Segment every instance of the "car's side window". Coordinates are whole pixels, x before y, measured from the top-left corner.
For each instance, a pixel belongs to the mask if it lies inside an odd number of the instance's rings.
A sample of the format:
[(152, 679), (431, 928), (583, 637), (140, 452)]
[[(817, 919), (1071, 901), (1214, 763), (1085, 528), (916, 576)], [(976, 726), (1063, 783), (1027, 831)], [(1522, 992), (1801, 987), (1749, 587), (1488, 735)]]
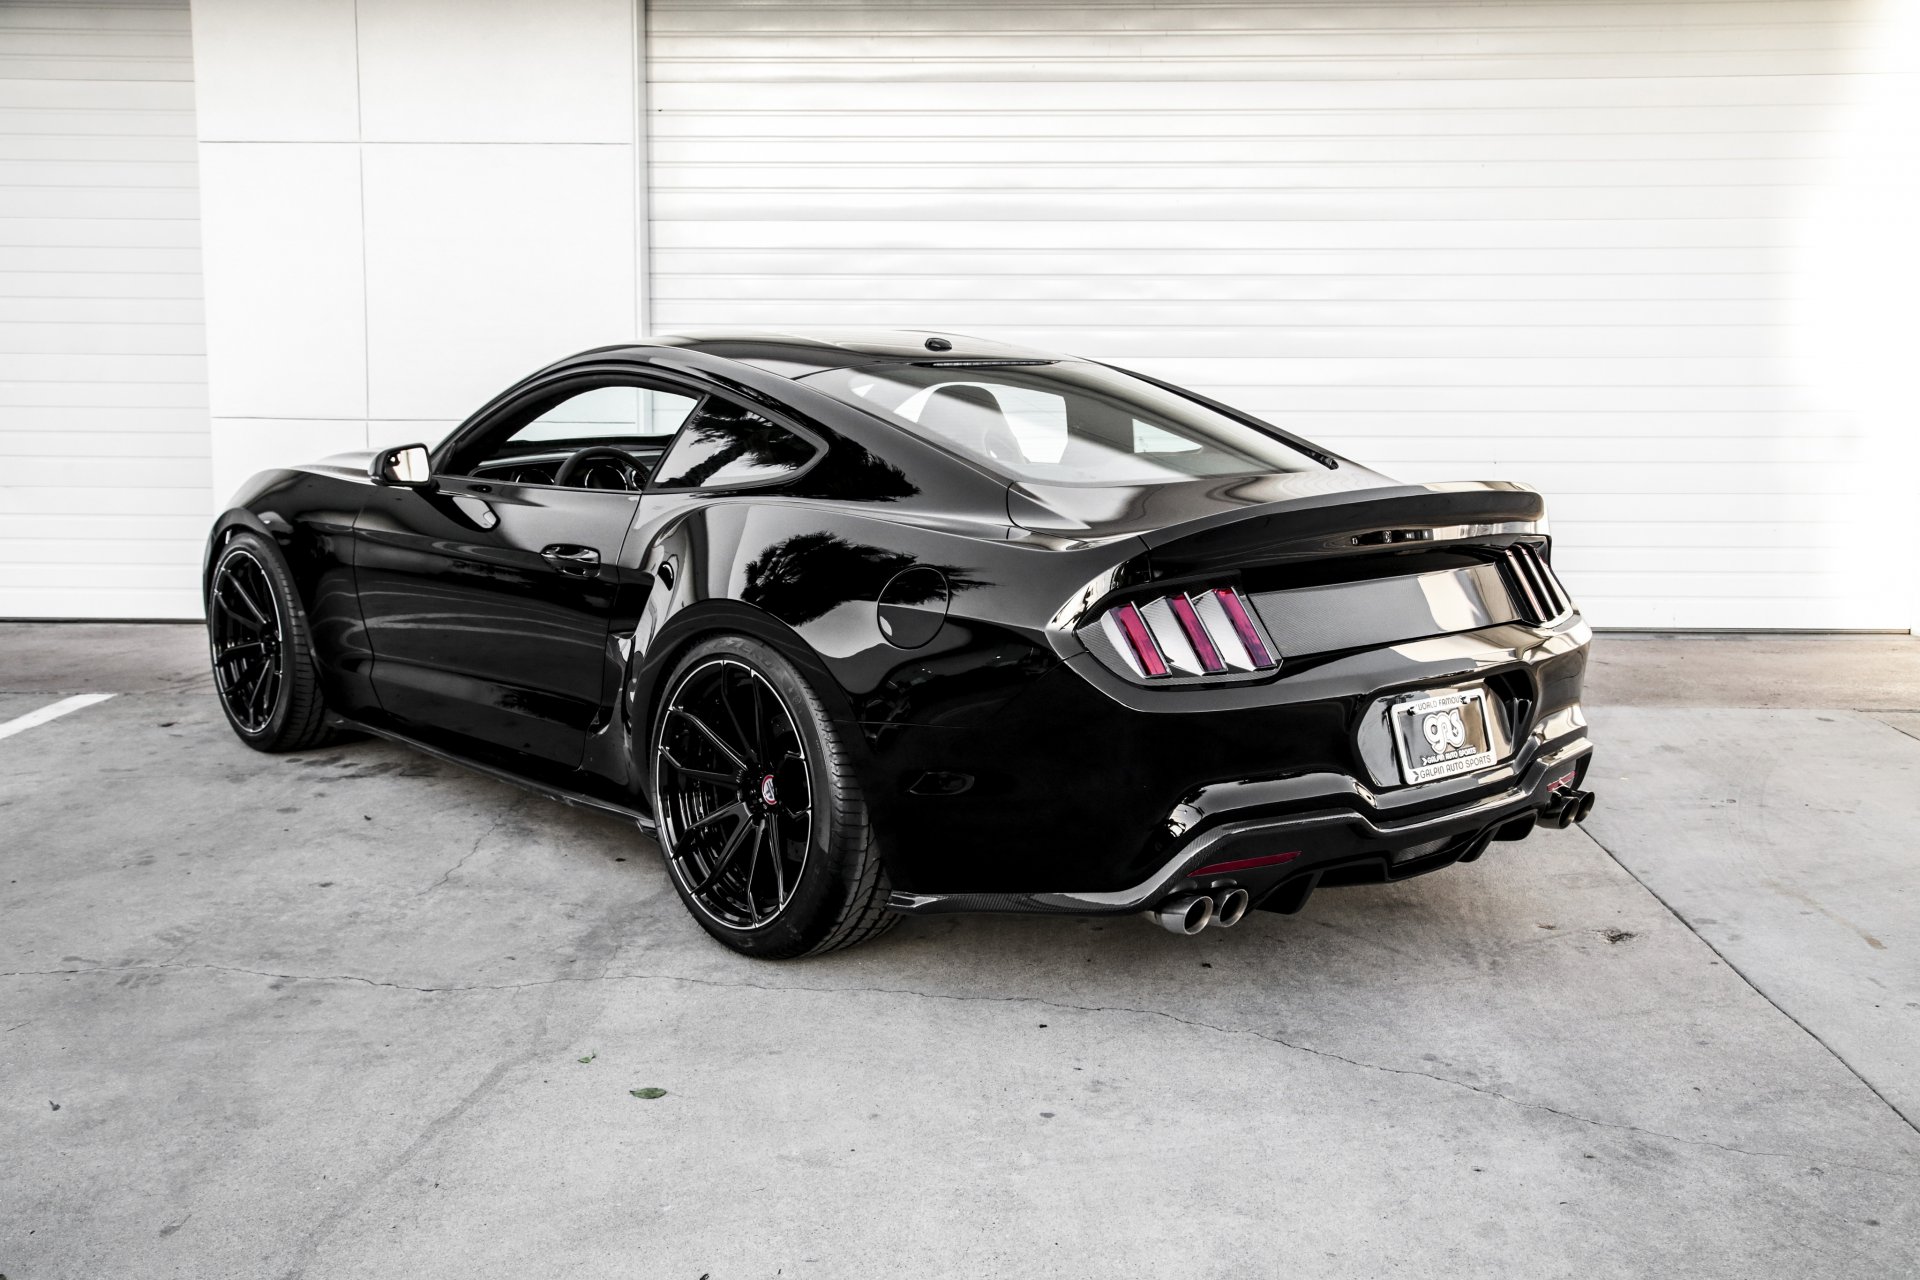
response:
[(818, 447), (809, 440), (731, 402), (710, 397), (702, 403), (654, 471), (652, 487), (673, 489), (720, 488), (768, 483), (803, 469), (818, 454)]
[(518, 428), (507, 439), (506, 444), (557, 442), (663, 444), (678, 430), (697, 402), (695, 397), (642, 386), (600, 386), (568, 397)]
[[(591, 488), (636, 489), (699, 402), (698, 396), (632, 383), (618, 383), (556, 391), (524, 404), (460, 447), (447, 466), (447, 473), (515, 483)], [(595, 451), (570, 468), (569, 460), (586, 449)]]

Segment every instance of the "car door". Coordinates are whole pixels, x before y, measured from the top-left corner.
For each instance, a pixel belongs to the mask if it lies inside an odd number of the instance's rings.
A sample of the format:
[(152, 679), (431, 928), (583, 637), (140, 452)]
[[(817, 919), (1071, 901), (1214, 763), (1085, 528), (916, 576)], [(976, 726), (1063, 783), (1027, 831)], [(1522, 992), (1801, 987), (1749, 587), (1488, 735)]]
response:
[[(610, 622), (647, 586), (619, 567), (621, 546), (633, 522), (646, 473), (697, 399), (631, 376), (603, 375), (534, 388), (468, 428), (435, 454), (431, 482), (418, 487), (377, 487), (355, 522), (355, 578), (373, 661), (370, 680), (383, 713), (410, 734), (465, 753), (505, 759), (511, 764), (576, 767), (608, 701)], [(588, 449), (619, 451), (638, 465), (629, 470), (615, 458), (568, 478), (561, 471), (572, 454)]]

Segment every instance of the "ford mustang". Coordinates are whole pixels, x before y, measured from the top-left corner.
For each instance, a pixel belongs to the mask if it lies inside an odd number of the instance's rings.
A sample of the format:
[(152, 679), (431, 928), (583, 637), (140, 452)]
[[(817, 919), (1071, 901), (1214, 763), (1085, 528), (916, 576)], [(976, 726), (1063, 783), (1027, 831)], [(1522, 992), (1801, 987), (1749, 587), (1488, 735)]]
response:
[(1237, 923), (1250, 908), (1297, 913), (1317, 888), (1398, 880), (1480, 858), (1490, 845), (1585, 818), (1591, 748), (1579, 696), (1591, 633), (1556, 575), (1541, 497), (1513, 482), (1403, 484), (1204, 395), (1100, 362), (935, 332), (836, 335), (733, 332), (676, 336), (582, 352), (518, 382), (434, 446), (406, 445), (257, 475), (214, 524), (204, 569), (216, 693), (235, 734), (259, 751), (308, 750), (339, 732), (373, 733), (635, 823), (656, 839), (672, 882), (696, 922), (729, 948), (765, 959), (824, 952), (873, 937), (904, 914), (981, 911), (1147, 915), (1178, 934)]

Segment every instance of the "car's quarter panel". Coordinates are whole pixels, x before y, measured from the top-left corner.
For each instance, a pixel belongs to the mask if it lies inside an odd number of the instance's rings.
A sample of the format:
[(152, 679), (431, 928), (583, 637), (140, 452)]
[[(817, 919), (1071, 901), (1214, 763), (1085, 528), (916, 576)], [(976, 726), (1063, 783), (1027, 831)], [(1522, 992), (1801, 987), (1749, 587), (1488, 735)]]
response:
[[(373, 658), (373, 682), (382, 710), (401, 729), (427, 740), (492, 756), (504, 753), (571, 768), (579, 764), (588, 734), (606, 718), (604, 645), (624, 593), (645, 591), (619, 568), (620, 551), (639, 499), (636, 494), (441, 477), (426, 491), (390, 485), (372, 489), (355, 523), (355, 576)], [(599, 563), (585, 568), (559, 552), (591, 551)]]

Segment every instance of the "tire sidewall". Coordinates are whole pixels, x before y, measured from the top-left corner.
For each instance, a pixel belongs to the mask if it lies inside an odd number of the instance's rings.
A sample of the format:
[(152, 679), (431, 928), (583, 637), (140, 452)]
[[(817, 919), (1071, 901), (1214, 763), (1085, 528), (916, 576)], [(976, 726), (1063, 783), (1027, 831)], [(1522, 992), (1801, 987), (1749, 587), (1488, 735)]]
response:
[[(766, 643), (743, 636), (725, 635), (699, 642), (678, 661), (666, 682), (648, 739), (648, 780), (655, 807), (659, 843), (669, 877), (687, 910), (711, 935), (740, 953), (771, 958), (795, 956), (812, 949), (831, 931), (846, 903), (845, 834), (837, 818), (845, 810), (852, 781), (833, 766), (837, 756), (817, 698), (792, 663)], [(747, 931), (715, 919), (692, 897), (667, 845), (660, 801), (662, 768), (660, 750), (668, 710), (689, 678), (718, 659), (743, 664), (768, 681), (807, 748), (811, 821), (808, 852), (792, 897), (771, 922)]]

